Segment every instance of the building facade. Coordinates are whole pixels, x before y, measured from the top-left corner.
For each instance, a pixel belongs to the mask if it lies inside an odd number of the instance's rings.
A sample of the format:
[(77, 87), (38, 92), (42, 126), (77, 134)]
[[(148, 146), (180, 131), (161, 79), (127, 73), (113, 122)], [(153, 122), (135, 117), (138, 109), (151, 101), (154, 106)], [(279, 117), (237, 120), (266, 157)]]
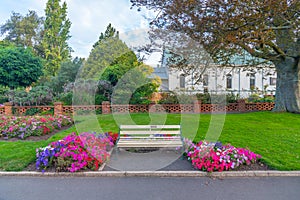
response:
[(245, 67), (239, 67), (238, 65), (234, 67), (221, 67), (216, 65), (207, 67), (205, 71), (201, 73), (201, 78), (196, 72), (195, 74), (191, 73), (187, 74), (181, 70), (177, 70), (169, 68), (163, 58), (161, 66), (154, 68), (154, 75), (159, 76), (162, 82), (160, 87), (160, 91), (164, 92), (175, 91), (180, 91), (202, 93), (206, 91), (212, 93), (220, 93), (222, 92), (233, 93), (240, 96), (242, 98), (246, 98), (250, 95), (254, 93), (262, 95), (275, 95), (276, 85), (276, 76), (277, 76), (275, 68), (271, 65), (267, 67), (261, 66), (255, 67), (250, 70), (245, 69)]

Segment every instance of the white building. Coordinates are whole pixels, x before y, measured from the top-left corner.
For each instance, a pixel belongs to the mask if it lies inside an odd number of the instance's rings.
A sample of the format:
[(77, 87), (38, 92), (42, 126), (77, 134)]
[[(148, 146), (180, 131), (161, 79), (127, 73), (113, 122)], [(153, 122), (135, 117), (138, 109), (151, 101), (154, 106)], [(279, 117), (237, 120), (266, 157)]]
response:
[(245, 98), (249, 96), (253, 92), (260, 94), (274, 95), (276, 88), (276, 72), (274, 66), (264, 67), (257, 67), (247, 71), (244, 67), (239, 67), (238, 61), (236, 67), (231, 67), (209, 66), (202, 74), (200, 78), (199, 75), (187, 74), (182, 71), (175, 70), (168, 67), (166, 63), (165, 59), (162, 59), (162, 66), (154, 68), (154, 75), (159, 76), (161, 79), (162, 83), (160, 87), (160, 91), (164, 92), (171, 91), (175, 91), (198, 92), (203, 93), (204, 91), (213, 92), (217, 93), (226, 91), (227, 92), (232, 92), (235, 94), (239, 94), (240, 97)]

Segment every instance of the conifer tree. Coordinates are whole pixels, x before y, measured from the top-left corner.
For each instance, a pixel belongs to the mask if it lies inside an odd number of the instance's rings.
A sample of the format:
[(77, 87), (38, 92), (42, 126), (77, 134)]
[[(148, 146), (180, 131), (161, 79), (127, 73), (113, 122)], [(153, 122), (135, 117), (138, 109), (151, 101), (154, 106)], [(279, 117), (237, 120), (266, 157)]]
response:
[(69, 31), (70, 32), (71, 23), (67, 16), (67, 5), (65, 2), (60, 6), (60, 0), (48, 0), (45, 11), (45, 17), (46, 15), (44, 26), (44, 32), (43, 39), (42, 43), (44, 51), (44, 57), (46, 61), (44, 68), (47, 76), (55, 76), (59, 69), (61, 62), (68, 60), (70, 57), (71, 48), (69, 46), (67, 42), (70, 37)]

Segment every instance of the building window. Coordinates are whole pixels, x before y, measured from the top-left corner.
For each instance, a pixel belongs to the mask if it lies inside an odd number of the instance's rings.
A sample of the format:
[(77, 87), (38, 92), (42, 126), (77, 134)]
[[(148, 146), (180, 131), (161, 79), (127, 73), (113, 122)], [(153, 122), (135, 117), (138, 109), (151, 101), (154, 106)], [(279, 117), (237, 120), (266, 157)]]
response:
[(208, 75), (206, 74), (204, 75), (203, 76), (203, 86), (208, 86)]
[(255, 87), (255, 74), (251, 74), (250, 77), (250, 89), (254, 89)]
[(227, 89), (231, 89), (232, 87), (232, 75), (231, 74), (227, 74), (226, 77), (226, 87)]
[(185, 76), (184, 75), (180, 75), (180, 88), (185, 88)]
[(270, 77), (270, 85), (276, 85), (276, 78), (272, 77)]

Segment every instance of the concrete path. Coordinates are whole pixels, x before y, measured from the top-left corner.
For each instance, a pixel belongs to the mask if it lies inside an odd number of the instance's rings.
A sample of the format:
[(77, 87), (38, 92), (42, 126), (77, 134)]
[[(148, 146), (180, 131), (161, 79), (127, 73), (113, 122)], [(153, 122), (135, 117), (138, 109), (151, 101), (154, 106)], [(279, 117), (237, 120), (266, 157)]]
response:
[(281, 200), (285, 199), (294, 200), (298, 200), (300, 195), (300, 177), (271, 177), (249, 178), (228, 178), (220, 179), (204, 177), (175, 177), (171, 178), (149, 177), (78, 177), (15, 177), (10, 176), (6, 177), (0, 177), (0, 200), (60, 200), (64, 199), (81, 200), (87, 199), (120, 200), (181, 200), (185, 199), (210, 200), (229, 200), (233, 199), (242, 200)]
[(141, 153), (137, 153), (123, 149), (122, 148), (118, 150), (115, 148), (112, 152), (110, 160), (106, 165), (104, 171), (151, 171), (171, 171), (169, 170), (179, 171), (194, 170), (191, 164), (185, 159), (183, 159), (181, 152), (175, 149), (162, 149), (154, 151)]

